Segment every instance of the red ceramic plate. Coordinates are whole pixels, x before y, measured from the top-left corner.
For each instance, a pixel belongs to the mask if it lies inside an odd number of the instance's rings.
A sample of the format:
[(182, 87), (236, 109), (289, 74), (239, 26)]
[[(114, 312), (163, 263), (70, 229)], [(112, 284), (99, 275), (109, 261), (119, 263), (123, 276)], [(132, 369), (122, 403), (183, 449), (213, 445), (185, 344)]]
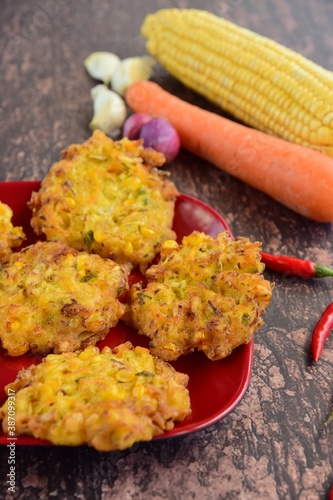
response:
[[(228, 357), (219, 361), (210, 361), (200, 351), (179, 359), (172, 364), (176, 369), (189, 375), (189, 389), (192, 406), (192, 415), (182, 422), (176, 424), (173, 430), (165, 433), (162, 437), (178, 436), (193, 432), (204, 428), (219, 421), (232, 411), (242, 398), (249, 384), (252, 369), (253, 349), (253, 340), (249, 344), (239, 347)], [(221, 216), (209, 206), (194, 198), (186, 195), (180, 195), (176, 204), (174, 226), (179, 241), (186, 235), (195, 230), (204, 232), (214, 237), (221, 231), (230, 230), (227, 224)], [(27, 244), (37, 241), (30, 227), (30, 211), (27, 206), (32, 190), (38, 190), (40, 183), (36, 181), (0, 182), (0, 200), (12, 207), (14, 212), (13, 223), (22, 226), (28, 238)], [(13, 358), (6, 355), (4, 350), (0, 350), (0, 406), (6, 399), (4, 385), (15, 379), (19, 369), (28, 367), (32, 363), (40, 363), (41, 357), (25, 355)], [(99, 345), (100, 349), (105, 345), (112, 347), (129, 340), (134, 345), (141, 345), (147, 347), (147, 339), (120, 322)], [(34, 445), (51, 444), (47, 442), (27, 436), (18, 436), (16, 444)], [(3, 433), (0, 437), (0, 444), (8, 444), (7, 438)]]

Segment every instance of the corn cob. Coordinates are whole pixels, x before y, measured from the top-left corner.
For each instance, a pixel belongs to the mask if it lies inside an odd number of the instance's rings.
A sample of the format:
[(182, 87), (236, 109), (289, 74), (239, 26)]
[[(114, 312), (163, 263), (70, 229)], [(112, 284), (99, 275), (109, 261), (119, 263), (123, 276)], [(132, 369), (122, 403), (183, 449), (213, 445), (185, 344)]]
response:
[(333, 73), (323, 68), (296, 52), (272, 40), (205, 11), (193, 9), (163, 9), (146, 17), (142, 26), (142, 35), (147, 38), (147, 49), (161, 64), (167, 71), (183, 83), (246, 124), (275, 136), (316, 149), (333, 157)]

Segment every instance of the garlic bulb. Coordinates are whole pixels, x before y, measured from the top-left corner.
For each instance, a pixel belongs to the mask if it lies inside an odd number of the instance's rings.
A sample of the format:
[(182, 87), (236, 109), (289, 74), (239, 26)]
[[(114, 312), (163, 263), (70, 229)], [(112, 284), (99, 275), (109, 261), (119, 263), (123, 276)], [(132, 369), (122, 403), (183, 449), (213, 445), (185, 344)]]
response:
[(102, 52), (94, 52), (89, 55), (84, 61), (84, 65), (87, 71), (92, 78), (103, 81), (104, 85), (109, 85), (110, 82), (115, 69), (120, 62), (120, 58), (116, 55), (109, 52)]
[(111, 137), (115, 137), (120, 133), (127, 114), (126, 106), (124, 100), (115, 92), (109, 89), (104, 84), (99, 84), (92, 88), (91, 92), (91, 96), (93, 100), (94, 110), (94, 114), (89, 126), (92, 130), (99, 129)]
[(148, 80), (152, 75), (152, 69), (155, 63), (155, 59), (149, 56), (144, 56), (140, 57), (132, 57), (121, 60), (114, 70), (111, 82), (111, 86), (114, 91), (123, 96), (128, 86), (137, 81), (144, 80)]

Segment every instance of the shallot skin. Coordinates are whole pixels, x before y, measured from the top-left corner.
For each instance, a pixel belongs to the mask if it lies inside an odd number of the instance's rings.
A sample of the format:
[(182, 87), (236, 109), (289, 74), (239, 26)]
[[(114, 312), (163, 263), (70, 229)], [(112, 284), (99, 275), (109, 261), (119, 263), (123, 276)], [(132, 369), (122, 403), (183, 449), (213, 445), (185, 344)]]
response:
[(152, 120), (154, 118), (150, 115), (145, 113), (134, 113), (127, 118), (124, 124), (123, 129), (123, 137), (126, 137), (131, 140), (135, 140), (139, 139), (140, 133), (142, 126)]
[(179, 135), (175, 129), (166, 119), (157, 117), (152, 119), (142, 126), (139, 136), (144, 140), (144, 147), (150, 147), (164, 154), (167, 163), (171, 162), (178, 154), (181, 146)]

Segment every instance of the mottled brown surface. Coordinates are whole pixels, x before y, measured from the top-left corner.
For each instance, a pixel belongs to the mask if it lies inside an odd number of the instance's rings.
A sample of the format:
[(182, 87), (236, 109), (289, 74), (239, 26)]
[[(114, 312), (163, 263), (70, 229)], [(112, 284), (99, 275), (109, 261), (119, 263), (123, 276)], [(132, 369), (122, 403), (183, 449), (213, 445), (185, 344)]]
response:
[[(256, 335), (253, 373), (249, 389), (239, 406), (222, 421), (204, 430), (186, 437), (137, 445), (123, 453), (100, 453), (84, 447), (76, 449), (35, 447), (16, 448), (16, 495), (6, 494), (7, 448), (1, 448), (0, 474), (2, 483), (1, 498), (39, 498), (166, 499), (325, 499), (333, 479), (333, 424), (324, 430), (322, 425), (333, 403), (333, 343), (331, 338), (318, 365), (312, 369), (308, 355), (311, 332), (321, 311), (333, 298), (333, 278), (319, 281), (305, 281), (267, 273), (276, 283), (274, 298), (266, 316), (266, 326)], [(89, 92), (94, 83), (85, 72), (82, 62), (94, 50), (110, 50), (124, 57), (144, 53), (144, 42), (138, 33), (144, 14), (159, 7), (204, 5), (207, 9), (282, 42), (333, 71), (333, 3), (327, 0), (308, 2), (301, 0), (219, 0), (203, 2), (184, 0), (156, 1), (104, 0), (75, 2), (71, 0), (22, 1), (2, 0), (0, 20), (1, 100), (0, 108), (1, 154), (0, 180), (39, 179), (46, 174), (52, 162), (58, 159), (60, 150), (73, 142), (83, 142), (90, 134), (88, 126), (93, 111)], [(180, 191), (193, 195), (208, 203), (225, 216), (234, 233), (261, 240), (267, 251), (294, 254), (333, 266), (333, 226), (308, 221), (261, 194), (183, 151), (171, 167), (173, 179)], [(205, 101), (183, 87), (161, 70), (156, 77), (162, 85), (178, 95), (213, 110)]]

